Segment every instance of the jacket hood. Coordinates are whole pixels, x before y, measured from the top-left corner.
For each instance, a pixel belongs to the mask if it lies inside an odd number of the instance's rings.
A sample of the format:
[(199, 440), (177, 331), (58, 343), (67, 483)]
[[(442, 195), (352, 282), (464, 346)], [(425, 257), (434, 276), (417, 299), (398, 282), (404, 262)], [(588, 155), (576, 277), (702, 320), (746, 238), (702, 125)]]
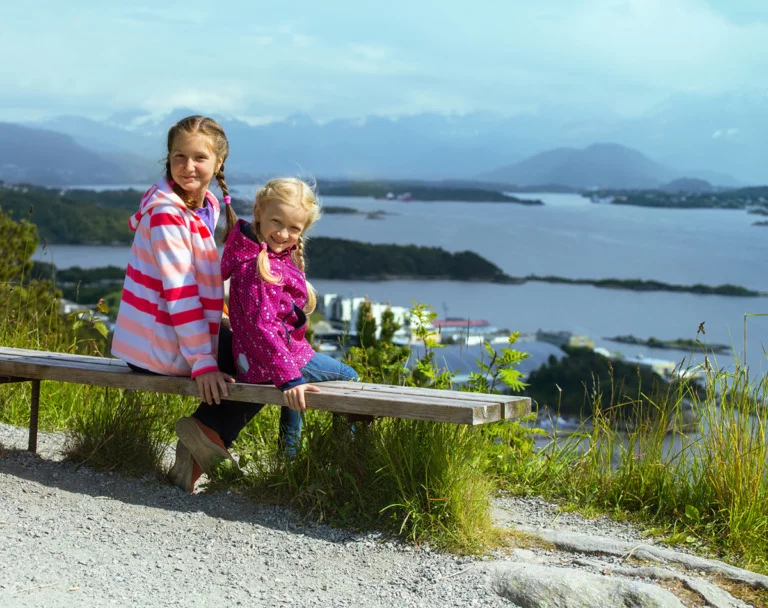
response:
[(262, 249), (262, 245), (256, 239), (251, 230), (251, 225), (240, 218), (232, 230), (227, 239), (222, 256), (221, 265), (222, 279), (228, 280), (237, 267), (256, 259)]
[(270, 259), (289, 257), (293, 248), (279, 253), (275, 253), (268, 249), (266, 243), (257, 241), (250, 224), (244, 220), (240, 219), (232, 230), (227, 239), (222, 256), (221, 265), (222, 278), (226, 280), (230, 278), (238, 266), (255, 260), (263, 249), (267, 250)]
[[(178, 207), (188, 212), (189, 210), (184, 202), (173, 190), (166, 178), (153, 185), (143, 196), (139, 205), (139, 209), (129, 220), (129, 226), (132, 231), (136, 230), (143, 216), (150, 210), (156, 207), (166, 205)], [(215, 196), (208, 190), (206, 193), (206, 199), (213, 207), (216, 214), (218, 214), (219, 208), (219, 203)]]

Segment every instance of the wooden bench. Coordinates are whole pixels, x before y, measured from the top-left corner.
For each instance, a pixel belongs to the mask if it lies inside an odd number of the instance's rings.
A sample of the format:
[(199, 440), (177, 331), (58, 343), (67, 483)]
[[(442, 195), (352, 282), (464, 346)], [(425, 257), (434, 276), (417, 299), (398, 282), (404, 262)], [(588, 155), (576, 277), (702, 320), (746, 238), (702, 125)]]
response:
[[(305, 393), (308, 407), (320, 410), (475, 425), (517, 418), (530, 412), (530, 399), (526, 397), (475, 393), (352, 382), (336, 381), (321, 383), (321, 393)], [(39, 409), (40, 381), (45, 380), (192, 396), (199, 395), (196, 382), (190, 378), (136, 373), (121, 360), (109, 358), (0, 347), (0, 383), (31, 381), (32, 387), (28, 450), (36, 452)], [(282, 403), (281, 392), (273, 386), (235, 383), (228, 386), (230, 400), (260, 403)]]

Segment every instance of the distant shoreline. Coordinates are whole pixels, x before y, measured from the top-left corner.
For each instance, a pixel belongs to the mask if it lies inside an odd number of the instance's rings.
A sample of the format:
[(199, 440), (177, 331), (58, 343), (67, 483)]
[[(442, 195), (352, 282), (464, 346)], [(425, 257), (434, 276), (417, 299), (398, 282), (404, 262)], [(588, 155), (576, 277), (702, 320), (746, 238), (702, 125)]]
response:
[(518, 204), (528, 206), (544, 206), (544, 202), (539, 199), (527, 199), (508, 194), (497, 189), (476, 187), (464, 187), (393, 182), (352, 182), (336, 183), (318, 182), (318, 193), (321, 198), (325, 196), (366, 197), (387, 202), (399, 203), (412, 202), (463, 202), (468, 203), (481, 202)]
[(655, 189), (642, 190), (624, 189), (606, 189), (588, 192), (582, 192), (582, 196), (598, 204), (610, 204), (662, 209), (691, 209), (746, 210), (749, 214), (768, 215), (768, 185), (733, 189), (710, 189), (699, 192), (671, 191)]
[(630, 335), (619, 335), (621, 336), (607, 337), (603, 339), (618, 343), (645, 346), (649, 348), (661, 349), (684, 350), (703, 350), (720, 354), (729, 353), (733, 351), (733, 347), (723, 344), (708, 344), (695, 340), (687, 339), (661, 340), (654, 337), (651, 337), (646, 340)]
[(574, 279), (565, 277), (529, 275), (519, 279), (512, 279), (519, 282), (533, 281), (551, 283), (590, 285), (600, 288), (609, 289), (619, 289), (643, 292), (665, 291), (669, 292), (692, 293), (702, 295), (719, 295), (739, 297), (766, 297), (768, 293), (749, 289), (741, 286), (726, 284), (715, 286), (710, 286), (701, 284), (689, 285), (676, 285), (653, 280), (633, 279), (618, 279), (614, 278), (600, 279)]

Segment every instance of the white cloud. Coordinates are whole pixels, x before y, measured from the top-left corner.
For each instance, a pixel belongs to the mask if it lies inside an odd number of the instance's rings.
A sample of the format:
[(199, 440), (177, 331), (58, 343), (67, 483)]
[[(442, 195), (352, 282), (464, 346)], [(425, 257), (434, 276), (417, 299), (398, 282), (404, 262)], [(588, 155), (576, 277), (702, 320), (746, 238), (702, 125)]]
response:
[(313, 46), (314, 41), (312, 37), (296, 31), (292, 25), (283, 25), (277, 28), (278, 33), (281, 34), (291, 41), (294, 46), (301, 48), (307, 48)]
[(236, 114), (244, 109), (243, 97), (236, 87), (227, 88), (223, 87), (212, 90), (202, 90), (195, 88), (170, 91), (163, 90), (148, 96), (137, 104), (140, 108), (149, 112), (154, 115), (161, 115), (174, 108), (188, 108), (192, 109), (207, 108), (213, 113)]
[(678, 92), (713, 93), (743, 89), (764, 83), (768, 68), (768, 22), (729, 20), (704, 0), (550, 0), (538, 6), (527, 1), (474, 0), (471, 13), (461, 0), (443, 0), (438, 11), (432, 3), (392, 0), (386, 5), (354, 5), (338, 1), (321, 5), (293, 1), (275, 8), (235, 2), (219, 8), (193, 0), (168, 8), (140, 0), (122, 6), (86, 0), (77, 10), (50, 3), (46, 11), (14, 7), (9, 18), (0, 24), (0, 53), (17, 59), (0, 64), (0, 83), (7, 98), (61, 99), (60, 106), (142, 107), (158, 113), (176, 104), (201, 105), (212, 112), (243, 113), (252, 116), (284, 116), (297, 111), (309, 112), (320, 119), (376, 113), (426, 111), (465, 112), (484, 108), (507, 113), (544, 104), (608, 108), (628, 114), (637, 113)]
[(163, 8), (134, 6), (125, 8), (119, 7), (115, 10), (115, 19), (119, 22), (126, 24), (143, 26), (156, 25), (164, 27), (183, 26), (204, 26), (210, 17), (204, 11), (186, 10), (182, 11), (172, 8)]
[(359, 56), (370, 61), (384, 61), (391, 58), (393, 55), (393, 51), (390, 47), (386, 47), (382, 45), (356, 43), (351, 45), (350, 46), (350, 50)]
[(250, 35), (244, 37), (243, 40), (244, 42), (252, 44), (259, 46), (268, 46), (274, 42), (273, 36), (267, 35)]

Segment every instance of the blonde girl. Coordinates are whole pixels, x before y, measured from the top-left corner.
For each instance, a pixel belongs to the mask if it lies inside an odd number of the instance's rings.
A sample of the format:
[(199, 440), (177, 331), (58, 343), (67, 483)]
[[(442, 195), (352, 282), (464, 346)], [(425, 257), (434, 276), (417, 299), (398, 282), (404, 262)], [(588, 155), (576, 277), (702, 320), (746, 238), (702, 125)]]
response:
[(256, 194), (252, 223), (239, 220), (228, 236), (222, 259), (222, 273), (225, 280), (230, 279), (229, 313), (232, 329), (232, 349), (238, 381), (253, 383), (272, 383), (283, 392), (283, 409), (281, 413), (280, 442), (290, 456), (298, 449), (301, 430), (301, 413), (306, 409), (305, 392), (319, 392), (320, 388), (308, 383), (335, 380), (357, 380), (357, 374), (352, 368), (323, 354), (315, 353), (305, 337), (307, 317), (315, 308), (315, 296), (305, 277), (305, 233), (320, 216), (321, 212), (314, 189), (301, 180), (293, 178), (278, 178), (266, 183)]

